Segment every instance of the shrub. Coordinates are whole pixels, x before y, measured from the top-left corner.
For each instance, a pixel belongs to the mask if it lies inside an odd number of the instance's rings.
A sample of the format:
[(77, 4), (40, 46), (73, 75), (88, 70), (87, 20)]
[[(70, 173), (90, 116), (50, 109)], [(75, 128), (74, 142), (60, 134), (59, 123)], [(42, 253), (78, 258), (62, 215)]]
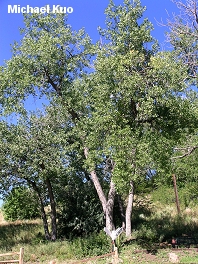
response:
[(32, 219), (36, 218), (40, 216), (39, 209), (39, 204), (37, 198), (37, 197), (33, 191), (25, 187), (16, 187), (18, 188), (13, 188), (11, 192), (5, 197), (2, 210), (3, 210), (3, 213), (5, 220), (10, 221), (20, 220), (27, 219)]

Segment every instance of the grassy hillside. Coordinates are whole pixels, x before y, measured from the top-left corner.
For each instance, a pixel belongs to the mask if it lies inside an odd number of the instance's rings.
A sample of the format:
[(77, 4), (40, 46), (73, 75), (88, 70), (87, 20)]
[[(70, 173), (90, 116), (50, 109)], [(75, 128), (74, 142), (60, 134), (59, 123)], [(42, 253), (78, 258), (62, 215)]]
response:
[[(175, 207), (174, 201), (168, 202), (166, 200), (159, 198), (159, 194), (155, 193), (151, 196), (147, 196), (136, 199), (134, 204), (133, 221), (133, 235), (130, 240), (126, 240), (122, 235), (117, 243), (119, 250), (119, 255), (123, 262), (121, 263), (169, 263), (169, 259), (168, 254), (173, 251), (169, 244), (173, 236), (191, 235), (198, 238), (198, 208), (195, 204), (187, 208), (181, 204), (182, 210), (182, 214), (178, 216)], [(42, 224), (41, 220), (30, 221), (30, 220), (25, 221), (7, 222), (3, 219), (2, 213), (0, 212), (0, 252), (19, 251), (19, 247), (25, 247), (25, 252), (24, 259), (25, 263), (33, 264), (40, 263), (48, 263), (53, 259), (57, 264), (72, 263), (78, 260), (111, 252), (111, 240), (105, 235), (103, 231), (99, 234), (94, 234), (86, 238), (78, 238), (71, 240), (61, 240), (54, 242), (47, 242), (44, 240)], [(179, 257), (181, 263), (198, 263), (198, 253), (192, 249), (190, 251), (184, 248), (175, 252)], [(111, 263), (111, 258), (95, 261), (88, 263)]]

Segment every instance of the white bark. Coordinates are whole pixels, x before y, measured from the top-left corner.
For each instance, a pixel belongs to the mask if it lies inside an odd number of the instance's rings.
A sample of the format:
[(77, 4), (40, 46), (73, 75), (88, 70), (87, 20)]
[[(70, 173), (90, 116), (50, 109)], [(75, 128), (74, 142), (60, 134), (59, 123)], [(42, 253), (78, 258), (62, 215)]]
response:
[(97, 176), (95, 171), (91, 171), (90, 173), (91, 177), (91, 179), (93, 182), (95, 188), (97, 192), (99, 198), (102, 205), (103, 210), (104, 214), (106, 212), (107, 202), (105, 195), (103, 191), (100, 183)]
[(106, 226), (110, 232), (111, 231), (115, 229), (115, 227), (113, 221), (113, 212), (115, 196), (116, 192), (115, 188), (115, 184), (114, 184), (111, 179), (110, 185), (110, 189), (108, 194), (108, 198), (106, 208)]
[[(111, 180), (110, 185), (110, 187), (108, 195), (108, 199), (106, 199), (106, 197), (104, 193), (101, 185), (97, 176), (96, 172), (93, 169), (90, 173), (91, 177), (91, 179), (97, 192), (99, 199), (102, 205), (103, 210), (106, 220), (106, 226), (110, 232), (111, 231), (114, 230), (113, 216), (113, 212), (115, 196), (116, 192), (115, 189), (115, 185)], [(87, 160), (88, 156), (88, 148), (85, 147), (84, 150), (84, 154)]]
[[(103, 210), (104, 214), (106, 212), (106, 208), (107, 202), (105, 195), (103, 191), (100, 183), (95, 171), (93, 169), (90, 173), (91, 177), (91, 179), (93, 182), (95, 188), (97, 192), (99, 198), (102, 205)], [(84, 154), (87, 160), (88, 156), (88, 148), (85, 147), (84, 150)]]
[(131, 187), (128, 198), (128, 202), (126, 210), (126, 237), (130, 237), (132, 232), (131, 218), (133, 206), (134, 192), (134, 188), (133, 181), (130, 181), (130, 185)]

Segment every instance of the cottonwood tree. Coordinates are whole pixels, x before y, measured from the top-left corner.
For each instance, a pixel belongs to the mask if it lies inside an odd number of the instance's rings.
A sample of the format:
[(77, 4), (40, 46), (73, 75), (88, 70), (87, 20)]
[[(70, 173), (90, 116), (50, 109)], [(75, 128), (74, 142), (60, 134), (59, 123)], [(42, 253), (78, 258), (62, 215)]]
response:
[[(24, 114), (23, 104), (25, 100), (30, 94), (36, 96), (37, 92), (39, 96), (46, 95), (50, 102), (54, 97), (60, 97), (64, 103), (64, 109), (70, 116), (69, 124), (72, 126), (72, 120), (76, 119), (78, 115), (76, 110), (72, 108), (77, 106), (73, 102), (78, 102), (78, 97), (80, 93), (77, 89), (73, 89), (73, 80), (82, 76), (84, 69), (89, 64), (90, 50), (90, 42), (89, 37), (85, 35), (84, 31), (73, 32), (68, 24), (66, 24), (66, 19), (63, 14), (27, 14), (24, 19), (25, 27), (22, 31), (23, 37), (20, 44), (15, 43), (13, 47), (13, 56), (1, 69), (1, 103), (3, 115), (11, 113), (14, 111)], [(22, 163), (28, 166), (28, 170), (33, 170), (27, 175), (32, 175), (32, 178), (27, 177), (26, 179), (39, 194), (39, 189), (35, 181), (40, 173), (44, 176), (43, 179), (49, 192), (49, 196), (51, 204), (52, 218), (52, 240), (56, 240), (56, 211), (55, 204), (50, 177), (54, 178), (53, 169), (57, 169), (57, 159), (49, 158), (53, 151), (52, 144), (56, 145), (56, 142), (50, 142), (50, 138), (48, 133), (53, 133), (48, 126), (48, 130), (41, 128), (50, 125), (38, 119), (34, 125), (30, 124), (30, 138), (27, 138), (29, 133), (21, 128), (16, 128), (28, 134), (19, 136), (22, 141), (23, 147), (29, 156), (29, 165), (25, 155)], [(50, 238), (44, 209), (43, 212), (43, 218), (46, 238)], [(34, 167), (31, 163), (31, 158), (36, 164), (36, 172)], [(21, 160), (20, 152), (24, 152), (19, 149), (19, 159)], [(45, 137), (49, 141), (45, 143)], [(33, 145), (34, 139), (37, 144)], [(32, 145), (27, 145), (32, 141)], [(20, 169), (21, 168), (17, 168), (17, 173)], [(40, 200), (42, 204), (42, 196)], [(51, 172), (49, 174), (49, 167)]]
[(196, 0), (178, 1), (174, 0), (173, 2), (176, 4), (180, 12), (179, 15), (175, 15), (173, 18), (168, 20), (167, 25), (169, 27), (168, 38), (173, 47), (177, 52), (179, 57), (182, 59), (183, 63), (188, 66), (188, 70), (189, 76), (192, 80), (193, 84), (197, 82), (197, 74), (198, 58), (197, 54), (198, 42), (198, 3)]
[[(185, 92), (188, 85), (186, 81), (187, 75), (187, 69), (177, 57), (171, 52), (157, 52), (155, 44), (150, 34), (152, 26), (146, 18), (141, 24), (139, 20), (142, 16), (144, 10), (141, 6), (140, 1), (124, 1), (124, 6), (115, 6), (112, 1), (106, 10), (107, 18), (107, 29), (100, 31), (106, 41), (104, 45), (99, 49), (97, 58), (95, 62), (95, 71), (91, 76), (92, 98), (92, 119), (88, 119), (88, 124), (90, 121), (90, 132), (86, 141), (89, 146), (89, 151), (90, 167), (94, 156), (96, 160), (104, 156), (111, 160), (113, 165), (110, 174), (109, 180), (111, 188), (111, 197), (112, 201), (110, 205), (109, 211), (112, 216), (113, 201), (116, 191), (128, 193), (125, 216), (126, 218), (126, 235), (130, 237), (131, 231), (131, 218), (134, 190), (134, 185), (147, 169), (160, 163), (159, 160), (167, 156), (169, 160), (172, 153), (173, 142), (181, 136), (180, 130), (192, 123), (194, 111), (189, 115), (192, 109), (189, 100), (183, 100), (181, 95)], [(158, 152), (158, 156), (153, 154)], [(168, 140), (169, 144), (165, 145)]]
[[(139, 1), (124, 0), (123, 6), (117, 6), (111, 1), (106, 10), (107, 20), (107, 28), (99, 31), (105, 39), (104, 46), (98, 45), (92, 46), (89, 37), (85, 35), (84, 31), (73, 32), (66, 22), (63, 14), (26, 14), (22, 40), (20, 44), (15, 44), (13, 48), (13, 57), (1, 68), (0, 79), (2, 84), (0, 97), (4, 115), (13, 111), (23, 111), (22, 103), (30, 94), (42, 96), (44, 94), (59, 110), (60, 118), (66, 114), (65, 122), (62, 127), (71, 129), (71, 147), (75, 141), (79, 148), (76, 154), (84, 155), (84, 166), (89, 173), (99, 197), (106, 219), (106, 227), (110, 230), (114, 229), (113, 214), (113, 209), (116, 192), (127, 194), (128, 198), (126, 205), (126, 235), (131, 236), (131, 219), (134, 191), (134, 183), (138, 183), (138, 179), (146, 169), (152, 165), (152, 150), (157, 147), (166, 150), (163, 144), (163, 138), (170, 138), (177, 135), (181, 128), (187, 126), (187, 122), (190, 122), (189, 113), (191, 107), (188, 100), (183, 100), (180, 94), (186, 91), (187, 68), (169, 52), (157, 53), (156, 46), (150, 34), (152, 26), (147, 19), (141, 20), (144, 10)], [(41, 166), (46, 166), (47, 157), (43, 155)], [(91, 56), (94, 52), (97, 56), (95, 63), (91, 62)], [(103, 188), (105, 184), (109, 184), (109, 191)], [(88, 67), (92, 69), (93, 73), (87, 72)], [(104, 174), (97, 174), (102, 169)], [(46, 130), (48, 134), (50, 130)]]
[[(37, 112), (27, 117), (21, 118), (17, 124), (7, 125), (7, 131), (3, 129), (1, 137), (3, 144), (1, 150), (5, 157), (4, 162), (6, 161), (4, 168), (2, 167), (0, 184), (1, 188), (5, 193), (5, 199), (11, 187), (15, 189), (20, 190), (18, 186), (27, 186), (33, 190), (37, 197), (37, 201), (40, 205), (40, 213), (43, 221), (43, 225), (46, 239), (51, 240), (55, 240), (57, 236), (57, 228), (59, 236), (70, 236), (86, 234), (96, 230), (100, 227), (103, 222), (102, 212), (101, 207), (94, 189), (93, 185), (89, 179), (89, 175), (83, 167), (83, 151), (80, 151), (78, 141), (76, 145), (75, 134), (72, 133), (72, 128), (66, 124), (66, 115), (60, 113), (60, 107), (54, 106), (49, 106), (45, 109), (45, 113)], [(51, 229), (47, 220), (46, 206), (51, 204)], [(101, 174), (98, 170), (96, 174)], [(58, 226), (56, 220), (58, 216)]]
[[(192, 169), (191, 162), (196, 155), (198, 146), (197, 137), (197, 119), (198, 115), (197, 108), (198, 103), (197, 98), (197, 76), (198, 58), (197, 54), (198, 46), (198, 2), (195, 0), (188, 0), (184, 1), (172, 1), (178, 6), (179, 14), (174, 16), (172, 19), (168, 19), (167, 24), (169, 28), (168, 39), (172, 46), (178, 58), (182, 60), (183, 64), (187, 67), (188, 75), (186, 81), (188, 81), (191, 86), (191, 91), (187, 94), (193, 106), (192, 111), (188, 114), (194, 114), (194, 130), (190, 123), (183, 133), (181, 140), (176, 144), (174, 148), (174, 152), (171, 159), (174, 165), (174, 169), (177, 174), (178, 172), (178, 177), (183, 181), (182, 175), (188, 175), (185, 173), (190, 172), (188, 178), (195, 173), (195, 168)], [(186, 168), (186, 172), (184, 172), (184, 165)], [(185, 95), (184, 98), (185, 101)]]
[[(65, 170), (66, 165), (68, 162), (66, 155), (63, 149), (65, 143), (64, 139), (66, 134), (66, 128), (63, 129), (59, 123), (50, 116), (46, 114), (45, 116), (39, 116), (32, 114), (30, 118), (25, 117), (16, 124), (7, 125), (7, 132), (2, 135), (2, 141), (4, 142), (4, 146), (2, 146), (2, 152), (4, 149), (6, 164), (1, 171), (1, 183), (7, 182), (7, 189), (16, 185), (28, 185), (37, 194), (41, 212), (46, 239), (57, 240), (56, 205), (53, 187), (54, 183), (54, 179), (58, 178)], [(52, 231), (50, 235), (45, 209), (48, 199), (51, 206), (51, 219)]]
[[(69, 123), (70, 127), (79, 127), (81, 132), (79, 137), (86, 159), (88, 154), (81, 127), (79, 124), (83, 116), (89, 114), (89, 105), (86, 104), (88, 94), (86, 90), (81, 84), (81, 79), (86, 69), (89, 65), (89, 58), (92, 51), (89, 38), (85, 36), (84, 31), (72, 32), (70, 27), (65, 22), (65, 17), (61, 14), (48, 14), (44, 15), (36, 14), (31, 15), (26, 15), (25, 20), (26, 27), (23, 31), (24, 36), (21, 45), (15, 44), (13, 48), (13, 56), (11, 60), (6, 62), (6, 66), (2, 68), (1, 79), (3, 84), (1, 94), (3, 110), (8, 112), (14, 110), (21, 110), (21, 105), (26, 97), (30, 94), (36, 95), (37, 90), (40, 95), (45, 94), (50, 100), (55, 99), (56, 103), (64, 105), (64, 110), (70, 117)], [(91, 171), (91, 177), (93, 181), (101, 200), (99, 179), (96, 174), (96, 169), (93, 174)], [(108, 219), (108, 213), (106, 213), (106, 205), (103, 204), (103, 209), (106, 214)], [(16, 107), (13, 109), (11, 106), (12, 103)], [(112, 227), (107, 226), (112, 230)]]

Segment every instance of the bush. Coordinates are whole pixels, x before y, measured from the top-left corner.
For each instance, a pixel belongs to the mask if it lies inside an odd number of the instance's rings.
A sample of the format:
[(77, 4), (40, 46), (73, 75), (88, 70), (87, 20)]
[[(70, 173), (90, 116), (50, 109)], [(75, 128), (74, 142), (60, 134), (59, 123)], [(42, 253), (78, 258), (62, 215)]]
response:
[(81, 183), (81, 185), (76, 185), (74, 189), (71, 185), (72, 190), (68, 191), (68, 193), (65, 193), (63, 199), (59, 201), (58, 229), (59, 237), (64, 237), (69, 238), (81, 236), (86, 236), (94, 232), (99, 232), (104, 226), (104, 221), (103, 214), (100, 202), (94, 189), (93, 186), (88, 183)]
[(20, 220), (27, 219), (34, 219), (40, 216), (39, 208), (39, 204), (37, 198), (37, 197), (33, 191), (25, 187), (18, 187), (13, 189), (12, 190), (9, 194), (8, 194), (4, 200), (3, 207), (2, 209), (5, 220), (10, 221)]
[(81, 258), (100, 255), (110, 252), (111, 248), (111, 241), (104, 231), (100, 231), (102, 232), (95, 232), (86, 237), (82, 238), (77, 238), (73, 239), (72, 244), (73, 251), (74, 251), (76, 256), (79, 258)]

